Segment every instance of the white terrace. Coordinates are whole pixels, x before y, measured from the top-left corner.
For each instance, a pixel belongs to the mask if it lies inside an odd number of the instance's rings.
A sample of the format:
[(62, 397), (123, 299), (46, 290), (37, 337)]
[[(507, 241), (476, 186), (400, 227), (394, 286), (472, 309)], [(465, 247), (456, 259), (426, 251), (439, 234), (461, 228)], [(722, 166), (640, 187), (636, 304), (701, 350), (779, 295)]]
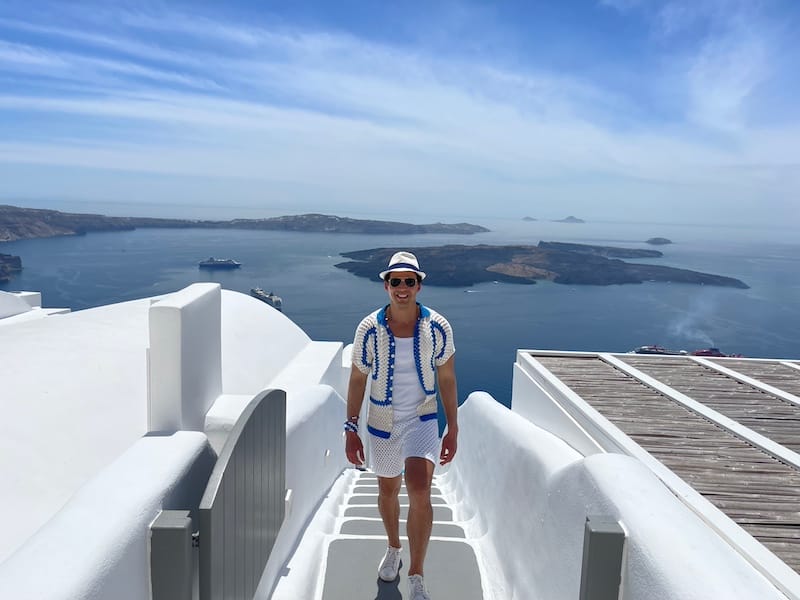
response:
[[(0, 522), (0, 598), (175, 600), (231, 598), (331, 599), (404, 597), (405, 585), (379, 583), (375, 572), (384, 544), (376, 507), (374, 478), (345, 464), (341, 430), (350, 351), (342, 343), (313, 341), (283, 314), (248, 296), (221, 289), (215, 284), (196, 284), (172, 294), (72, 313), (42, 309), (39, 296), (0, 294)], [(452, 466), (435, 471), (435, 522), (425, 577), (433, 599), (719, 599), (800, 599), (800, 576), (715, 506), (699, 497), (682, 479), (557, 378), (529, 351), (518, 351), (511, 411), (481, 391), (471, 394), (460, 409), (460, 450)], [(764, 441), (748, 427), (732, 428), (739, 439)], [(783, 458), (797, 456), (782, 446)]]

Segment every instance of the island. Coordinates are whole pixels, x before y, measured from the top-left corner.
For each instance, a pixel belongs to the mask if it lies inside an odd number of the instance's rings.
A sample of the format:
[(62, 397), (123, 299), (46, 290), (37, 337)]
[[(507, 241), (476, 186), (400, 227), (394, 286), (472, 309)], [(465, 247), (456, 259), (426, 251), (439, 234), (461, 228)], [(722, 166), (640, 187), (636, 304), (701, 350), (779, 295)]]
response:
[(21, 257), (12, 255), (0, 253), (0, 283), (5, 283), (10, 281), (12, 275), (21, 272), (22, 268)]
[(663, 256), (662, 252), (655, 250), (626, 248), (558, 242), (548, 242), (540, 241), (538, 247), (540, 248), (573, 252), (588, 254), (610, 258), (658, 258)]
[[(522, 245), (449, 245), (433, 247), (405, 248), (416, 254), (428, 276), (424, 285), (459, 287), (466, 287), (479, 283), (493, 281), (534, 285), (538, 280), (547, 280), (558, 284), (587, 285), (638, 284), (646, 282), (672, 282), (748, 289), (748, 285), (735, 278), (651, 264), (627, 263), (617, 258), (608, 258), (598, 252), (597, 247), (607, 254), (610, 248), (591, 246), (576, 249), (580, 244), (559, 244), (551, 242), (540, 242), (538, 246)], [(397, 248), (377, 248), (344, 253), (340, 255), (351, 260), (334, 265), (358, 276), (375, 279)], [(631, 249), (617, 248), (618, 253), (628, 253)]]
[(563, 219), (555, 220), (553, 222), (567, 223), (571, 223), (576, 224), (585, 223), (585, 221), (579, 218), (570, 215), (570, 216), (567, 217)]
[(110, 231), (131, 230), (135, 227), (124, 218), (108, 217), (102, 215), (69, 213), (52, 210), (22, 208), (8, 205), (0, 205), (0, 242), (5, 242), (38, 238), (78, 235), (82, 235), (90, 231)]
[(526, 216), (521, 219), (524, 221), (537, 221), (537, 219), (529, 216)]
[(661, 237), (654, 237), (647, 240), (646, 239), (646, 243), (653, 245), (666, 245), (674, 243), (667, 238)]
[(111, 217), (97, 214), (67, 213), (53, 210), (24, 208), (0, 204), (0, 242), (26, 239), (85, 234), (89, 232), (112, 231), (128, 231), (140, 228), (198, 228), (274, 230), (301, 232), (385, 234), (460, 234), (467, 235), (490, 231), (484, 227), (467, 223), (449, 223), (415, 224), (400, 222), (356, 219), (320, 214), (305, 214), (259, 219), (236, 219), (227, 221), (172, 219), (140, 217)]

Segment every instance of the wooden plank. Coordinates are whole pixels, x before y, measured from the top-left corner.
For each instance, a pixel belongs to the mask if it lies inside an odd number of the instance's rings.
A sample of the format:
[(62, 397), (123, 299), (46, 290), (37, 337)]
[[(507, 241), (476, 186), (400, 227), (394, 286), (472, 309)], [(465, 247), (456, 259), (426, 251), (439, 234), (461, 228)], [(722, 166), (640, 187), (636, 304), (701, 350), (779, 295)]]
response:
[(709, 359), (719, 365), (755, 379), (796, 396), (800, 396), (800, 371), (776, 361), (758, 361), (742, 359), (723, 358), (718, 359)]
[[(665, 360), (655, 357), (634, 356), (619, 357), (625, 362), (674, 389), (782, 445), (796, 452), (800, 452), (800, 407), (783, 399), (759, 390), (700, 364), (682, 357)], [(778, 367), (791, 371), (795, 370), (778, 364), (772, 365), (758, 361), (750, 361), (749, 373), (743, 373), (753, 378), (760, 371), (768, 372)], [(741, 372), (746, 361), (726, 362), (725, 366)], [(800, 388), (800, 375), (797, 379)]]

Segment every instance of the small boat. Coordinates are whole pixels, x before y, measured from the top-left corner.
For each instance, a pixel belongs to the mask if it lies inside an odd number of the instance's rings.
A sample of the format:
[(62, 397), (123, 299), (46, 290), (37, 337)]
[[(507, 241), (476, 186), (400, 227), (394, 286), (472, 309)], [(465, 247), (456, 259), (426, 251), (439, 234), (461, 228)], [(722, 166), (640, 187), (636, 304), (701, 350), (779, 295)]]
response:
[(714, 357), (742, 357), (742, 354), (726, 354), (722, 352), (717, 348), (712, 347), (696, 350), (689, 353), (693, 356)]
[(670, 350), (658, 345), (645, 345), (636, 348), (631, 351), (631, 353), (642, 354), (674, 355), (685, 355), (687, 354), (685, 350), (676, 351)]
[(277, 310), (282, 311), (282, 298), (276, 295), (272, 292), (267, 292), (258, 286), (250, 289), (250, 295), (268, 304)]
[(232, 269), (239, 268), (242, 264), (232, 259), (218, 259), (211, 256), (209, 259), (201, 261), (198, 264), (199, 268), (222, 269)]

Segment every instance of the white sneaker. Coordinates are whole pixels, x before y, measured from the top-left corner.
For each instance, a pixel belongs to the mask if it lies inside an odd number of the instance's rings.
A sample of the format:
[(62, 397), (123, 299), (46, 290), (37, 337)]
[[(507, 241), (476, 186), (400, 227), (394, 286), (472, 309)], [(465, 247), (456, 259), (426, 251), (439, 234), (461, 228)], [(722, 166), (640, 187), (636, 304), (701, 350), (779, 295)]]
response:
[(429, 595), (425, 589), (422, 575), (410, 575), (408, 579), (409, 589), (409, 600), (431, 600)]
[(379, 566), (378, 575), (381, 580), (388, 582), (394, 581), (398, 576), (401, 560), (400, 556), (402, 548), (396, 548), (389, 546), (383, 559)]

